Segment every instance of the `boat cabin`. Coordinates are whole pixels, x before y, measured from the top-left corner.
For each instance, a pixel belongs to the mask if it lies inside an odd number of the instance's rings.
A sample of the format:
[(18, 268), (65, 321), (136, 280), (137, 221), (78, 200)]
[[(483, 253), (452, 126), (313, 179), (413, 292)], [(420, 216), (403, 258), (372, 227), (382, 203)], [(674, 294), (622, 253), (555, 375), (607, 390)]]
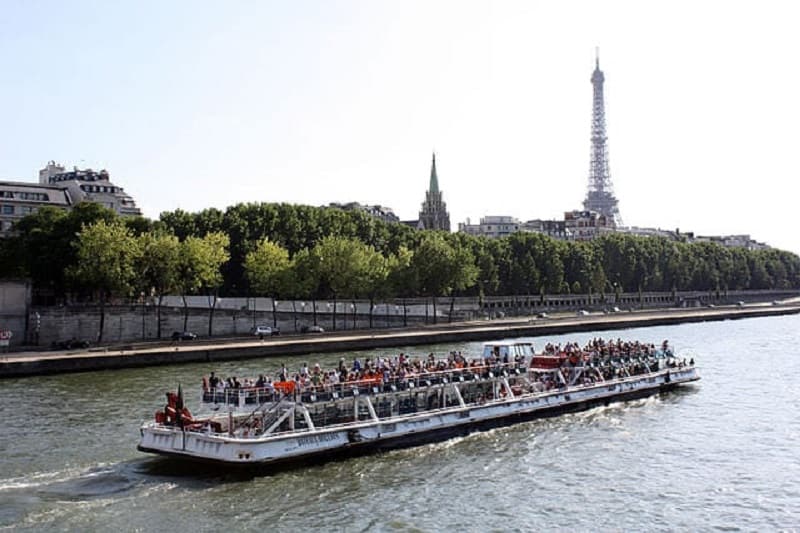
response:
[(529, 342), (502, 341), (500, 342), (484, 343), (482, 355), (484, 359), (488, 359), (492, 357), (504, 362), (510, 362), (519, 360), (519, 358), (524, 358), (529, 361), (534, 354), (533, 344)]

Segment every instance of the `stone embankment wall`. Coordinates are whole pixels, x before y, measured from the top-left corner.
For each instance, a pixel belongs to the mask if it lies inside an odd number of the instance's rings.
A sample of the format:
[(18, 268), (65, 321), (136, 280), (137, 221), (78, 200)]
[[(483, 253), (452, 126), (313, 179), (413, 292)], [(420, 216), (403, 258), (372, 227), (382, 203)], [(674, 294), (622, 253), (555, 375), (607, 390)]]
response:
[[(101, 313), (97, 306), (85, 307), (50, 307), (37, 309), (41, 317), (41, 325), (37, 334), (35, 329), (31, 329), (29, 345), (48, 347), (53, 343), (70, 339), (87, 340), (93, 344), (97, 342)], [(156, 310), (148, 306), (106, 306), (105, 319), (102, 342), (111, 344), (158, 339), (158, 320)], [(262, 311), (252, 312), (223, 309), (216, 309), (211, 319), (209, 309), (190, 308), (185, 331), (190, 331), (201, 337), (209, 337), (209, 323), (211, 323), (211, 336), (233, 336), (249, 334), (255, 325), (273, 326), (272, 313)], [(278, 326), (282, 333), (292, 333), (314, 324), (313, 312), (293, 313), (278, 312), (276, 316)], [(182, 308), (164, 307), (161, 312), (161, 339), (169, 340), (173, 331), (184, 331), (184, 313)], [(406, 315), (405, 322), (402, 314), (389, 316), (373, 314), (372, 328), (399, 328), (424, 323), (424, 317)], [(355, 328), (352, 314), (344, 315), (338, 314), (336, 318), (336, 330), (369, 329), (369, 315), (355, 315)], [(328, 331), (333, 331), (333, 314), (317, 311), (316, 323)]]
[(5, 351), (10, 347), (16, 346), (25, 343), (25, 333), (29, 316), (28, 312), (31, 300), (31, 286), (26, 280), (1, 280), (0, 285), (0, 332), (10, 332), (11, 339), (0, 339), (0, 352)]
[[(436, 316), (438, 323), (490, 318), (533, 315), (540, 312), (574, 311), (580, 309), (595, 311), (617, 307), (623, 310), (634, 308), (695, 307), (713, 303), (721, 305), (735, 302), (767, 301), (797, 296), (797, 291), (732, 291), (725, 294), (689, 292), (665, 293), (624, 293), (617, 295), (567, 295), (437, 299)], [(16, 324), (12, 346), (26, 340), (30, 346), (48, 347), (54, 342), (75, 339), (97, 343), (101, 311), (95, 306), (30, 307), (27, 303), (16, 307), (8, 323)], [(334, 303), (330, 301), (280, 301), (275, 304), (277, 324), (283, 333), (293, 333), (316, 323), (328, 331), (338, 331), (370, 328), (370, 303), (366, 301), (340, 301), (335, 303), (337, 325), (333, 327)], [(158, 339), (158, 320), (155, 306), (149, 301), (136, 304), (107, 306), (102, 343), (128, 343)], [(211, 322), (211, 336), (247, 335), (255, 325), (273, 325), (272, 303), (271, 299), (224, 298), (217, 300)], [(168, 339), (173, 331), (189, 331), (204, 337), (209, 335), (210, 310), (208, 297), (196, 296), (186, 298), (189, 307), (188, 320), (185, 329), (182, 297), (165, 298), (161, 313), (161, 339)], [(373, 307), (371, 328), (399, 328), (433, 323), (433, 303), (431, 299), (411, 299), (377, 304)]]

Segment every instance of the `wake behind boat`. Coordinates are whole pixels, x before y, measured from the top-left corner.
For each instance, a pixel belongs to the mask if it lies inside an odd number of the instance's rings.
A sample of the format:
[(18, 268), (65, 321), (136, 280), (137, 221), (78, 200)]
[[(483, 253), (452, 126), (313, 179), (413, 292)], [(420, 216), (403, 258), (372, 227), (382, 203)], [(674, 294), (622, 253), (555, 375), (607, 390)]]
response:
[(451, 353), (446, 359), (397, 357), (362, 361), (355, 359), (350, 367), (341, 360), (338, 369), (303, 368), (292, 376), (283, 367), (274, 380), (261, 374), (257, 380), (205, 378), (202, 402), (205, 413), (194, 418), (184, 404), (182, 391), (167, 394), (167, 406), (141, 428), (138, 450), (187, 460), (244, 466), (271, 466), (352, 455), (436, 441), (476, 431), (658, 393), (699, 379), (693, 360), (677, 359), (665, 341), (659, 350), (649, 343), (595, 340), (581, 349), (576, 343), (563, 346), (547, 345), (542, 353), (536, 354), (531, 343), (517, 342), (486, 343), (481, 357), (468, 360), (459, 353)]

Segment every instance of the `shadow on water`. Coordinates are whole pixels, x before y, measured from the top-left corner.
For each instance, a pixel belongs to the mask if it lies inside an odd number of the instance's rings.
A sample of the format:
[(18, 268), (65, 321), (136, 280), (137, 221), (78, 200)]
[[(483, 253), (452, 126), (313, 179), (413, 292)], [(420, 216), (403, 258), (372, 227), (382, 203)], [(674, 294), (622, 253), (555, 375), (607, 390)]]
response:
[(69, 469), (64, 471), (41, 474), (35, 477), (12, 480), (0, 487), (0, 493), (23, 495), (30, 498), (48, 501), (82, 501), (112, 497), (135, 491), (141, 487), (154, 484), (171, 483), (179, 485), (185, 489), (196, 489), (201, 490), (216, 484), (243, 481), (247, 481), (255, 477), (254, 473), (238, 470), (228, 470), (210, 465), (199, 465), (162, 458), (141, 458), (113, 464), (101, 465), (80, 469)]
[(81, 501), (106, 497), (131, 491), (146, 481), (144, 477), (136, 473), (135, 462), (124, 462), (114, 464), (91, 467), (77, 472), (67, 472), (65, 477), (60, 476), (50, 481), (39, 484), (36, 488), (35, 493), (44, 500)]
[(163, 481), (169, 481), (190, 488), (194, 486), (201, 488), (210, 484), (243, 482), (252, 480), (257, 477), (266, 476), (275, 473), (265, 469), (256, 468), (248, 469), (217, 465), (210, 463), (186, 461), (165, 457), (150, 457), (140, 461), (136, 468), (137, 474), (151, 478), (157, 478)]

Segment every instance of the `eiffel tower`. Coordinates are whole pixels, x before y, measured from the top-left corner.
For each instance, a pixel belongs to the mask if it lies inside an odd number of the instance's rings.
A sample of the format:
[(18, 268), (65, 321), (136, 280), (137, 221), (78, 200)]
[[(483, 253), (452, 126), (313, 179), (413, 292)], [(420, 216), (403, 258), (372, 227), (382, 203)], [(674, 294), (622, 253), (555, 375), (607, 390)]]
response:
[(588, 191), (583, 205), (586, 210), (595, 211), (604, 215), (618, 226), (622, 225), (617, 199), (614, 195), (609, 169), (607, 139), (603, 89), (604, 75), (599, 66), (599, 53), (596, 53), (596, 66), (591, 78), (593, 89), (593, 109), (591, 135), (591, 152)]

